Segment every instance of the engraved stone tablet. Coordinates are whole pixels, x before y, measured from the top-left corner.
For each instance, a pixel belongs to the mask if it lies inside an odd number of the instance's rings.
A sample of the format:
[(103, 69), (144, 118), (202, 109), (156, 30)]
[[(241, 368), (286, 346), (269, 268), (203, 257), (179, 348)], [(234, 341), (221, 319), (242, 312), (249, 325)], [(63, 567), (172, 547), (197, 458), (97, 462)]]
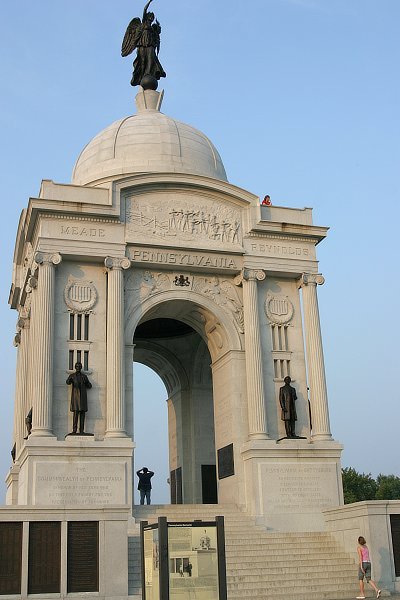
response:
[(218, 478), (221, 479), (234, 475), (234, 463), (233, 448), (233, 444), (230, 444), (218, 450)]
[(34, 500), (36, 505), (53, 505), (58, 506), (69, 505), (102, 506), (112, 504), (126, 504), (126, 492), (125, 463), (108, 463), (97, 461), (75, 463), (59, 462), (55, 463), (37, 463), (36, 470)]

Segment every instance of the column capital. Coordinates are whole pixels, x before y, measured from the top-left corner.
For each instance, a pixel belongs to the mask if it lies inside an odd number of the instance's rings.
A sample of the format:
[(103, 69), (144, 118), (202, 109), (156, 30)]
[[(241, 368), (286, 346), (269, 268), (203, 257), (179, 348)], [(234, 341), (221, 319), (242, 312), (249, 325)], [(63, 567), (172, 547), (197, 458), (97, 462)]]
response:
[(239, 275), (234, 278), (235, 285), (239, 286), (243, 284), (243, 281), (263, 281), (266, 277), (265, 271), (261, 269), (252, 269), (244, 268)]
[(60, 254), (58, 253), (50, 253), (36, 252), (34, 258), (35, 263), (37, 263), (37, 265), (42, 265), (48, 263), (53, 265), (57, 265), (61, 263), (62, 262), (62, 258)]
[(13, 345), (14, 347), (18, 347), (20, 345), (21, 341), (21, 336), (20, 332), (17, 332), (14, 336), (13, 341)]
[(311, 284), (312, 285), (323, 285), (325, 281), (324, 277), (320, 274), (303, 273), (300, 279), (299, 286), (299, 287), (303, 287)]
[(131, 260), (127, 257), (106, 257), (104, 261), (104, 264), (108, 272), (109, 271), (114, 269), (115, 270), (120, 270), (125, 269), (123, 270), (129, 269), (131, 265)]
[(17, 329), (20, 330), (25, 328), (29, 328), (30, 324), (30, 319), (26, 316), (20, 315), (17, 321)]
[(27, 294), (32, 293), (33, 290), (37, 288), (38, 282), (37, 277), (31, 275), (28, 279), (27, 282), (25, 289)]

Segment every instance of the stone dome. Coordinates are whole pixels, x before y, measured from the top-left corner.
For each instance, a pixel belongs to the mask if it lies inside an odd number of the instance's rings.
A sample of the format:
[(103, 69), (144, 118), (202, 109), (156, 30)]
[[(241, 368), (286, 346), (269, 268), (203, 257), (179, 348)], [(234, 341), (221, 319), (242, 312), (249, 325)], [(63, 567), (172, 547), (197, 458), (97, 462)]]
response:
[(159, 172), (195, 174), (227, 181), (226, 173), (220, 155), (210, 140), (201, 132), (190, 126), (175, 120), (160, 112), (162, 94), (151, 90), (143, 90), (136, 96), (137, 114), (116, 121), (93, 138), (82, 151), (77, 160), (72, 174), (72, 183), (79, 185), (88, 185), (104, 178), (114, 179), (136, 173)]

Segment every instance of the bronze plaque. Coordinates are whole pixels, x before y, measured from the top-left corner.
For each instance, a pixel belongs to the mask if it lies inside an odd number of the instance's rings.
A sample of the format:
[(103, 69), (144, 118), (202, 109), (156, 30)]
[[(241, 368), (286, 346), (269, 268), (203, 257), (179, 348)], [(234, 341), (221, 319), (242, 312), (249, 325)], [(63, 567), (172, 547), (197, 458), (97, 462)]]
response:
[(87, 522), (68, 522), (68, 529), (67, 554), (67, 589), (68, 593), (79, 592), (95, 592), (99, 591), (99, 527), (97, 521), (89, 521)]
[(178, 468), (170, 472), (170, 484), (171, 500), (171, 504), (182, 504), (183, 499), (182, 486), (182, 470), (180, 466)]
[(60, 589), (61, 555), (61, 522), (29, 522), (29, 547), (28, 570), (28, 594), (59, 593)]
[(21, 594), (21, 576), (22, 554), (22, 522), (0, 522), (0, 595)]
[(395, 573), (396, 577), (400, 577), (400, 514), (391, 514), (390, 517), (391, 530), (392, 540), (393, 553), (394, 557)]
[(233, 444), (230, 444), (220, 449), (219, 448), (217, 453), (218, 457), (218, 478), (221, 479), (234, 475), (234, 465)]

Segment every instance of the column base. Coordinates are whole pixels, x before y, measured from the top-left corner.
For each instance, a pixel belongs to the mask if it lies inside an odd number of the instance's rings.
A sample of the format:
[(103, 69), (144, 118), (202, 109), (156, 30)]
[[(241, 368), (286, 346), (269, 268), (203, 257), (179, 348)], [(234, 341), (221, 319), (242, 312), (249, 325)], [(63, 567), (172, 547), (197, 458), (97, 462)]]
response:
[(55, 436), (52, 432), (51, 430), (45, 429), (32, 429), (32, 430), (29, 437), (50, 437), (55, 438)]
[(271, 438), (265, 433), (261, 432), (259, 433), (255, 433), (249, 434), (249, 440), (268, 440)]
[(110, 438), (126, 438), (128, 437), (126, 431), (122, 430), (109, 430), (111, 431), (106, 431), (105, 436), (105, 438), (109, 439)]
[(312, 442), (327, 441), (334, 441), (331, 434), (316, 434), (311, 436), (311, 440)]

